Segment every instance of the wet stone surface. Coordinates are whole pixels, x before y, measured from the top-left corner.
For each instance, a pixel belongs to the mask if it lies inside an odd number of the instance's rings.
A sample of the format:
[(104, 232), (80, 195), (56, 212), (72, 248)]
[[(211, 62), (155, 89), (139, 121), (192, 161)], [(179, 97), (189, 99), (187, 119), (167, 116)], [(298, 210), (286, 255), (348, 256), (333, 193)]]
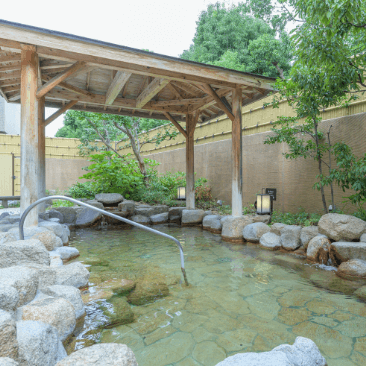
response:
[[(222, 241), (220, 236), (197, 228), (185, 228), (157, 225), (156, 228), (177, 238), (183, 246), (187, 274), (190, 284), (188, 288), (183, 284), (178, 249), (172, 241), (134, 229), (103, 230), (99, 231), (79, 230), (72, 235), (71, 243), (80, 251), (79, 260), (89, 264), (91, 287), (82, 293), (87, 313), (83, 330), (69, 343), (68, 352), (88, 346), (96, 342), (113, 342), (125, 344), (133, 350), (140, 365), (162, 366), (215, 365), (227, 357), (236, 353), (268, 351), (283, 343), (292, 344), (297, 336), (308, 337), (315, 342), (330, 366), (366, 365), (366, 303), (356, 290), (366, 285), (366, 281), (347, 281), (336, 276), (334, 268), (308, 263), (299, 257), (279, 252), (264, 251), (254, 244), (233, 244)], [(150, 303), (137, 306), (129, 305), (134, 316), (129, 317), (129, 323), (110, 327), (110, 316), (115, 310), (113, 304), (115, 297), (128, 300), (128, 293), (115, 292), (122, 280), (138, 281), (142, 278), (165, 282), (169, 289), (169, 294)]]

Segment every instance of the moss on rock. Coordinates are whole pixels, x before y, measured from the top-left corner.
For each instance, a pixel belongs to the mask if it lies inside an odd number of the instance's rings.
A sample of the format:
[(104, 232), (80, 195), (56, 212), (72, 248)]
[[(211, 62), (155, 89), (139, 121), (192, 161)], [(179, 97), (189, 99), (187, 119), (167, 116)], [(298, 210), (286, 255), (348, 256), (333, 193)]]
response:
[(113, 296), (108, 302), (113, 305), (113, 309), (104, 308), (103, 312), (109, 319), (108, 323), (103, 326), (107, 329), (115, 327), (121, 325), (132, 323), (134, 320), (134, 313), (133, 313), (130, 305), (129, 305), (124, 297), (117, 296)]

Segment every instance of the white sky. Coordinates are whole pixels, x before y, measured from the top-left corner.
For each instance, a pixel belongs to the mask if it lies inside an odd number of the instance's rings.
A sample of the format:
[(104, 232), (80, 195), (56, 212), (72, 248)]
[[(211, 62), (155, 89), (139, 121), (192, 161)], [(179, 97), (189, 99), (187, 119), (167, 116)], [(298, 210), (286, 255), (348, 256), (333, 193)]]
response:
[[(18, 0), (16, 1), (1, 1), (0, 12), (0, 18), (6, 20), (15, 22), (78, 35), (140, 49), (148, 49), (154, 52), (177, 57), (190, 46), (195, 33), (196, 23), (201, 11), (205, 10), (210, 3), (215, 3), (216, 0), (108, 0), (101, 1), (89, 0), (65, 0), (61, 2), (38, 0)], [(46, 128), (46, 135), (52, 137), (63, 124), (62, 115)], [(54, 109), (46, 108), (46, 117), (54, 113)], [(240, 1), (226, 0), (226, 4), (236, 4)]]

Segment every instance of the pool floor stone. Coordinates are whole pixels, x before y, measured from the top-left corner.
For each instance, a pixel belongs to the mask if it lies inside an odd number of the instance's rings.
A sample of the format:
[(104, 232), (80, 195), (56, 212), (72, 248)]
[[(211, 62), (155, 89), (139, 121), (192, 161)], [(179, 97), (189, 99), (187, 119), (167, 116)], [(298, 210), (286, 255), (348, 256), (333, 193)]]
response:
[(174, 365), (185, 366), (196, 365), (213, 366), (228, 356), (242, 352), (259, 352), (268, 351), (283, 343), (292, 344), (297, 336), (307, 337), (315, 342), (330, 366), (366, 365), (366, 304), (351, 294), (365, 282), (354, 283), (337, 278), (334, 271), (327, 271), (293, 256), (275, 252), (265, 252), (254, 245), (238, 245), (221, 241), (220, 236), (197, 228), (185, 228), (157, 225), (157, 229), (174, 236), (180, 240), (184, 250), (187, 275), (191, 285), (175, 284), (173, 278), (181, 275), (180, 270), (179, 252), (173, 242), (136, 229), (95, 231), (87, 229), (74, 232), (70, 244), (78, 248), (81, 254), (78, 260), (86, 262), (91, 259), (100, 258), (106, 266), (90, 266), (91, 280), (100, 278), (90, 289), (90, 294), (83, 295), (84, 301), (92, 301), (93, 306), (112, 295), (107, 288), (102, 288), (104, 282), (115, 278), (136, 279), (145, 271), (155, 271), (170, 277), (169, 295), (150, 304), (131, 307), (136, 317), (133, 323), (102, 330), (97, 341), (127, 344), (134, 352), (140, 366), (155, 366)]

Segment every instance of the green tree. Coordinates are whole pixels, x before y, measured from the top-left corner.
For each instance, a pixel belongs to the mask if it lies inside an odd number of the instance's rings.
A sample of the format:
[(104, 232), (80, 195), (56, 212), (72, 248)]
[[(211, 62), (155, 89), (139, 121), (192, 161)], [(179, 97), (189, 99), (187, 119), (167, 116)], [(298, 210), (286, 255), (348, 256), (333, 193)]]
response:
[[(255, 72), (267, 76), (279, 76), (277, 66), (286, 73), (290, 70), (291, 51), (289, 45), (288, 38), (281, 27), (273, 28), (270, 24), (259, 18), (257, 8), (251, 8), (249, 3), (241, 3), (236, 6), (227, 7), (219, 2), (208, 6), (207, 10), (202, 12), (199, 18), (193, 42), (189, 49), (184, 51), (181, 56), (184, 59), (206, 63), (247, 72)], [(261, 57), (262, 64), (257, 68), (258, 57)], [(265, 13), (270, 17), (270, 6)], [(275, 37), (280, 29), (279, 37)]]

